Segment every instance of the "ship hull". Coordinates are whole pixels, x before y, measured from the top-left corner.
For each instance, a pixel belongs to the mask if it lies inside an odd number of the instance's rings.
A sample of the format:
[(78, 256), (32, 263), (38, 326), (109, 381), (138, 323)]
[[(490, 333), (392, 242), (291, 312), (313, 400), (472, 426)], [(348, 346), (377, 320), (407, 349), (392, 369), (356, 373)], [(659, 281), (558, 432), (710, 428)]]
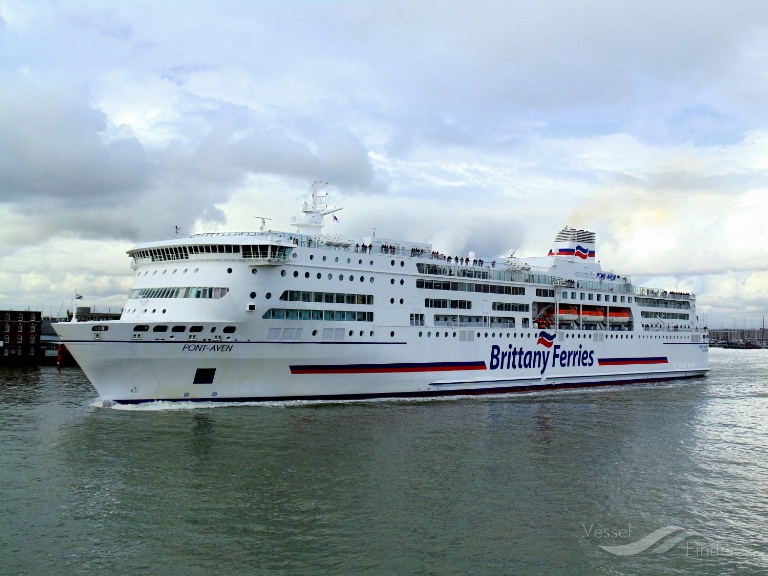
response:
[(473, 331), (460, 340), (454, 332), (428, 332), (415, 328), (398, 330), (394, 338), (341, 342), (212, 340), (202, 341), (162, 339), (133, 341), (128, 324), (118, 322), (110, 324), (109, 338), (103, 333), (95, 340), (90, 323), (62, 323), (55, 327), (103, 400), (118, 403), (136, 403), (156, 401), (202, 401), (231, 402), (311, 399), (339, 399), (461, 395), (519, 392), (557, 388), (618, 385), (703, 376), (708, 369), (708, 345), (692, 334), (599, 334), (595, 331), (562, 331), (551, 334), (551, 340), (541, 339), (539, 330), (520, 330), (513, 332)]

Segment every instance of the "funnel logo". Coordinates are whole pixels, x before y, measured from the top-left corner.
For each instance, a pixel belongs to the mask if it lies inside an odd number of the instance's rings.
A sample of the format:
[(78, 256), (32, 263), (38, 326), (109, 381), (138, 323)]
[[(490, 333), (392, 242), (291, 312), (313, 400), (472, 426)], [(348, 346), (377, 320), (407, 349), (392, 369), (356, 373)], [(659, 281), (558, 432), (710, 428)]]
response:
[[(665, 553), (686, 538), (696, 535), (698, 534), (694, 532), (687, 532), (682, 528), (675, 526), (667, 526), (654, 531), (637, 541), (621, 545), (600, 545), (599, 547), (608, 552), (617, 556), (632, 556), (650, 549), (650, 553), (657, 554)], [(598, 536), (597, 531), (595, 531), (595, 536)]]
[(542, 330), (538, 336), (537, 344), (543, 345), (547, 348), (551, 348), (554, 342), (555, 338), (555, 334), (550, 334)]
[(580, 258), (583, 259), (587, 259), (589, 255), (589, 250), (579, 245), (578, 244), (575, 250), (575, 255)]

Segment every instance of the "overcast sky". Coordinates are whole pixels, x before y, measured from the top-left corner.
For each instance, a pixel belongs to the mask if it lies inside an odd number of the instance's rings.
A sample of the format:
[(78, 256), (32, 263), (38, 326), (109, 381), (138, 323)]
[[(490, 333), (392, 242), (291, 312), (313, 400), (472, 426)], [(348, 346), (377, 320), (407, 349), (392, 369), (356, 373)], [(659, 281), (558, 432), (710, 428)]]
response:
[(90, 1), (0, 0), (0, 308), (32, 308), (55, 314), (68, 308), (75, 287), (85, 296), (84, 305), (120, 309), (132, 280), (126, 251), (134, 242), (168, 238), (179, 225), (184, 233), (256, 229), (256, 216), (272, 216), (271, 228), (287, 230), (313, 180), (327, 180), (332, 203), (345, 206), (334, 232), (347, 235), (371, 234), (430, 242), (440, 252), (495, 257), (513, 248), (519, 255), (544, 255), (564, 224), (596, 231), (602, 267), (631, 275), (635, 283), (694, 292), (710, 326), (758, 326), (768, 307), (768, 2), (758, 0), (637, 2), (633, 1), (345, 1)]

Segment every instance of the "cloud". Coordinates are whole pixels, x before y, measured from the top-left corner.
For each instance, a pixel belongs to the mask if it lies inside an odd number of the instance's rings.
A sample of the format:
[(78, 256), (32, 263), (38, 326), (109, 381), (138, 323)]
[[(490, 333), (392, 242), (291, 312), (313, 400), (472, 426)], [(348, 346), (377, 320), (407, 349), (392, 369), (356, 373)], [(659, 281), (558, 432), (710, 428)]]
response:
[[(124, 286), (73, 273), (107, 246), (121, 245), (121, 255), (131, 242), (168, 237), (177, 225), (186, 231), (255, 227), (257, 215), (274, 217), (269, 226), (284, 229), (314, 179), (329, 181), (333, 198), (346, 207), (341, 227), (348, 234), (377, 234), (434, 242), (437, 251), (495, 256), (512, 248), (522, 255), (543, 255), (564, 223), (598, 232), (598, 256), (605, 266), (643, 278), (693, 286), (712, 314), (734, 315), (733, 301), (754, 313), (762, 304), (755, 287), (764, 281), (768, 112), (768, 10), (760, 3), (739, 0), (725, 4), (675, 0), (662, 6), (623, 2), (436, 2), (252, 2), (243, 0), (98, 3), (9, 2), (0, 7), (0, 238), (6, 250), (1, 263), (5, 270), (27, 269), (23, 287), (7, 272), (0, 283), (1, 297), (59, 301), (59, 292), (70, 281), (91, 282), (102, 301), (119, 302)], [(42, 253), (59, 250), (62, 269), (43, 264)], [(73, 243), (83, 251), (77, 255), (59, 246)]]

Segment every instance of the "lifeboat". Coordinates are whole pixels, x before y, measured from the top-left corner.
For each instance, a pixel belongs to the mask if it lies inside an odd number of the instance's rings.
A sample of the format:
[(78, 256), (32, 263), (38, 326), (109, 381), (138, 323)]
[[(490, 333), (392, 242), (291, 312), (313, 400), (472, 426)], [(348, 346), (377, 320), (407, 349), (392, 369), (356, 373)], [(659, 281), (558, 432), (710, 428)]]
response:
[(605, 320), (605, 314), (604, 310), (600, 309), (583, 309), (581, 315), (582, 321), (589, 322), (601, 322)]
[(537, 328), (542, 329), (548, 329), (554, 325), (553, 314), (548, 314), (538, 318), (533, 321)]
[(628, 323), (630, 319), (630, 315), (628, 311), (624, 310), (611, 310), (608, 314), (608, 318), (610, 323)]
[(574, 321), (578, 320), (579, 316), (577, 308), (571, 308), (567, 307), (565, 308), (561, 307), (558, 313), (558, 317), (559, 321)]

